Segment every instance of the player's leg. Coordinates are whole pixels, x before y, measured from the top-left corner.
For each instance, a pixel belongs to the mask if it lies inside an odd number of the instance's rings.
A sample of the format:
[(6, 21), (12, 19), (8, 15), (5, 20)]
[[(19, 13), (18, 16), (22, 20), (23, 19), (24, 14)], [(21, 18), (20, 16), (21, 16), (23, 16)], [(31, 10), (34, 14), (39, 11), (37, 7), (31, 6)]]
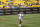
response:
[(20, 18), (19, 24), (22, 24), (22, 20)]
[(21, 27), (22, 21), (23, 20), (19, 19), (19, 26)]

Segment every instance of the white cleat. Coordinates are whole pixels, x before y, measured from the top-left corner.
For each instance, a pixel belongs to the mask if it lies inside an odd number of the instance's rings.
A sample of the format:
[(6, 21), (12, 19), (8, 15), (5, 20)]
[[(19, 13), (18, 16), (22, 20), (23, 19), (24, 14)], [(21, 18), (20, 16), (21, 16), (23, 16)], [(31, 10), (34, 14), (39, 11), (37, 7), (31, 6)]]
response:
[(21, 24), (20, 24), (17, 26), (21, 27)]

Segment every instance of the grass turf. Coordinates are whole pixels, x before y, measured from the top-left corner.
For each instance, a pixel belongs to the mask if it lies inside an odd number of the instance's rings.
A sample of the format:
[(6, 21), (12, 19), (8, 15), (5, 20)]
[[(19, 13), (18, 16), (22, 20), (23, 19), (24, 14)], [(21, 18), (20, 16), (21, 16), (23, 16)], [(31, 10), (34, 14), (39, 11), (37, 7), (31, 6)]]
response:
[[(22, 27), (40, 27), (40, 14), (25, 14), (23, 18), (23, 20)], [(8, 16), (3, 16), (4, 20), (1, 20), (2, 16), (0, 16), (0, 27), (18, 27), (18, 21), (19, 23), (18, 16), (16, 15), (6, 15)]]

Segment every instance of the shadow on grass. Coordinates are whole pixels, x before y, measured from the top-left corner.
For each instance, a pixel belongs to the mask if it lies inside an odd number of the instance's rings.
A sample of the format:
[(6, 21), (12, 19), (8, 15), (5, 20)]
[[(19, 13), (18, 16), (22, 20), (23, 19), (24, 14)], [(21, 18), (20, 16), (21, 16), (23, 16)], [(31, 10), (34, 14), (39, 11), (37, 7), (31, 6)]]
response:
[(20, 26), (23, 27), (30, 27), (27, 25), (22, 25), (24, 26)]
[(22, 26), (20, 27), (24, 27), (26, 26)]

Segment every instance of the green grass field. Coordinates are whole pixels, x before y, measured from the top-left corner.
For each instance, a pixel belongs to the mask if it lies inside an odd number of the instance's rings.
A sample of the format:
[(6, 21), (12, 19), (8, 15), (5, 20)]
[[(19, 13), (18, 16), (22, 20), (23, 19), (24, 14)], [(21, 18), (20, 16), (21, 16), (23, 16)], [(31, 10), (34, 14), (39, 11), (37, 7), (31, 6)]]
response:
[[(22, 27), (40, 27), (40, 14), (25, 14), (23, 18), (23, 20)], [(18, 21), (19, 23), (18, 16), (16, 15), (6, 15), (8, 16), (3, 16), (4, 20), (1, 20), (2, 16), (0, 16), (0, 27), (18, 27)]]

